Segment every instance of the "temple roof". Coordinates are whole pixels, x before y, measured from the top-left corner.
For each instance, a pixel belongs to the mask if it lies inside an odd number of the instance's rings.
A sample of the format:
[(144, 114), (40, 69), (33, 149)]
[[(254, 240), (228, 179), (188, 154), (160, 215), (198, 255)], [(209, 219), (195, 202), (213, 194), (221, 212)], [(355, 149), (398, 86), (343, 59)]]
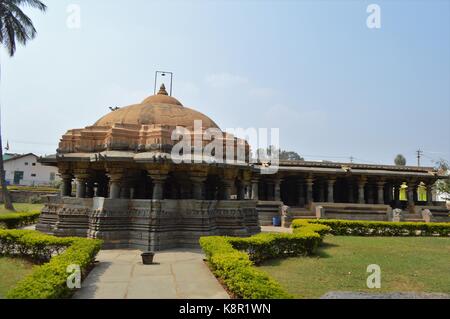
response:
[(197, 111), (183, 106), (181, 102), (167, 94), (164, 83), (158, 93), (145, 99), (142, 103), (128, 106), (111, 112), (97, 121), (93, 126), (113, 126), (114, 124), (157, 125), (180, 126), (189, 128), (194, 126), (194, 120), (202, 120), (202, 127), (206, 129), (211, 128), (219, 128), (217, 124), (207, 116)]

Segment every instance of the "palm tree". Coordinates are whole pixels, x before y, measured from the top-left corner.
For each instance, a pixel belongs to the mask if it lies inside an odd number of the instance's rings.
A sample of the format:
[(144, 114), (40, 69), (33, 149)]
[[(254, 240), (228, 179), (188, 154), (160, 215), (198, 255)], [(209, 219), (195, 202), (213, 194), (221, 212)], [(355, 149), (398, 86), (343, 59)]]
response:
[[(26, 6), (36, 8), (41, 11), (45, 11), (47, 6), (38, 0), (0, 0), (0, 44), (6, 48), (10, 57), (14, 56), (16, 49), (16, 43), (26, 45), (28, 41), (34, 38), (37, 33), (30, 18), (22, 11), (21, 6)], [(4, 203), (6, 209), (14, 211), (14, 209), (11, 198), (6, 185), (3, 157), (3, 149), (1, 139), (1, 122), (0, 125), (0, 182), (2, 189)]]

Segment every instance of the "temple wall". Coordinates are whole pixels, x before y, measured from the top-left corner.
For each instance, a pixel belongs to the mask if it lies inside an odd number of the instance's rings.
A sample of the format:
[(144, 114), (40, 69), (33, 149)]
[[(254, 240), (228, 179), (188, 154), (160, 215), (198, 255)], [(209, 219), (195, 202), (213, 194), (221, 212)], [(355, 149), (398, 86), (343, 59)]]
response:
[(138, 200), (97, 198), (89, 199), (80, 199), (65, 197), (54, 196), (48, 198), (42, 213), (37, 229), (41, 231), (59, 236), (77, 236), (101, 239), (105, 241), (105, 248), (138, 248), (144, 250), (158, 250), (179, 247), (198, 247), (198, 241), (201, 236), (221, 235), (236, 236), (249, 236), (260, 232), (255, 201), (239, 201), (233, 200), (225, 201), (185, 200)]

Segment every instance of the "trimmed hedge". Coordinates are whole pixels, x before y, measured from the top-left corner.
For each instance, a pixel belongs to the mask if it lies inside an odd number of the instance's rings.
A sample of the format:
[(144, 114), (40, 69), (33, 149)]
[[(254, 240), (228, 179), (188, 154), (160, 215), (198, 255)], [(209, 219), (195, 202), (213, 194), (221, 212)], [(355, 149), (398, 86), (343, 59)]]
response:
[(19, 282), (14, 288), (7, 293), (7, 298), (12, 299), (49, 299), (66, 298), (71, 296), (74, 291), (67, 287), (66, 281), (68, 277), (67, 268), (70, 265), (79, 265), (82, 271), (82, 276), (86, 276), (86, 272), (93, 263), (97, 254), (101, 247), (103, 241), (81, 238), (59, 238), (43, 234), (35, 231), (19, 230), (0, 230), (0, 254), (3, 255), (29, 257), (39, 261), (49, 261), (41, 266), (35, 267), (32, 273)]
[(19, 213), (21, 212), (17, 213), (14, 213), (0, 214), (0, 228), (5, 227), (8, 229), (12, 229), (22, 227), (33, 224), (37, 223), (39, 217), (41, 213), (39, 212), (25, 212)]
[(329, 226), (331, 229), (330, 233), (334, 235), (347, 236), (449, 236), (450, 232), (450, 223), (430, 223), (408, 222), (384, 222), (362, 221), (340, 220), (330, 220), (323, 219), (319, 220), (294, 220), (291, 226), (295, 229), (301, 229), (306, 226), (310, 227), (311, 224)]
[(290, 294), (285, 291), (279, 284), (265, 273), (255, 268), (254, 265), (268, 259), (291, 256), (308, 255), (314, 252), (314, 251), (322, 241), (323, 236), (329, 231), (329, 227), (321, 225), (310, 225), (294, 231), (294, 234), (261, 234), (253, 236), (249, 238), (216, 237), (204, 237), (200, 238), (200, 244), (206, 255), (209, 264), (214, 274), (223, 281), (229, 291), (239, 298), (250, 299), (281, 299), (294, 298)]

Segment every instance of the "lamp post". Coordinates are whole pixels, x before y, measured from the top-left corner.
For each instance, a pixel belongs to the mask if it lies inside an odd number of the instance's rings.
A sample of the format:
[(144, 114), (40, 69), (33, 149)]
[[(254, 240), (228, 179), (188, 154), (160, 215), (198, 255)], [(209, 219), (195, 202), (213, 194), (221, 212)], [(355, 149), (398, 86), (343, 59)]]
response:
[(169, 76), (170, 76), (170, 94), (168, 95), (172, 96), (172, 92), (173, 76), (173, 72), (160, 71), (156, 71), (155, 73), (154, 94), (156, 94), (157, 90), (157, 82), (158, 76), (164, 77)]

